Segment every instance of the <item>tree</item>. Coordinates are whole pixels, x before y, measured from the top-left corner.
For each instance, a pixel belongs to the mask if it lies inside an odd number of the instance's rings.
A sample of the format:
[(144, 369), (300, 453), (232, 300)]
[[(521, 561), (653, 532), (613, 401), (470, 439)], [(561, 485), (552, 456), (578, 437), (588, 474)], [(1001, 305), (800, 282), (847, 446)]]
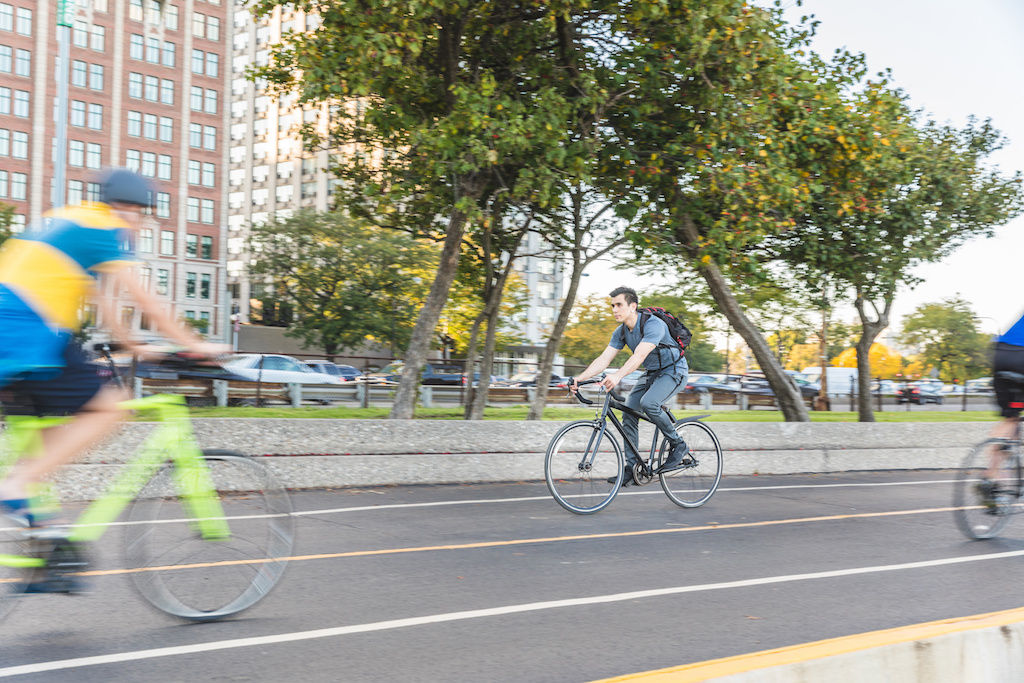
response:
[(13, 232), (12, 228), (14, 223), (15, 207), (4, 202), (0, 202), (0, 245), (12, 236)]
[[(567, 358), (583, 366), (588, 364), (607, 348), (611, 336), (618, 324), (611, 315), (608, 296), (592, 295), (576, 302), (572, 310), (571, 317), (563, 336), (561, 347), (562, 354)], [(627, 348), (623, 353), (616, 357), (616, 361), (624, 359), (629, 353)]]
[(982, 374), (991, 368), (987, 353), (991, 338), (979, 331), (976, 318), (968, 303), (959, 297), (953, 297), (938, 303), (930, 303), (919, 306), (904, 320), (900, 342), (921, 351), (916, 359), (925, 366), (934, 366), (945, 381), (961, 380)]
[[(879, 343), (875, 343), (871, 345), (870, 354), (871, 372), (876, 376), (882, 378), (894, 378), (903, 371), (905, 361), (900, 354)], [(853, 368), (857, 367), (857, 347), (850, 347), (837, 355), (833, 360), (832, 365), (838, 367), (844, 367)]]
[(253, 259), (249, 271), (254, 280), (272, 283), (274, 298), (291, 306), (294, 316), (288, 335), (303, 339), (307, 345), (322, 347), (327, 354), (333, 354), (344, 348), (356, 347), (368, 340), (375, 340), (393, 347), (407, 344), (412, 333), (411, 323), (426, 295), (427, 283), (438, 256), (433, 244), (414, 239), (407, 234), (370, 225), (363, 221), (341, 215), (302, 211), (290, 217), (252, 226), (251, 240)]
[[(617, 5), (609, 0), (582, 5), (566, 0), (541, 4), (445, 2), (438, 0), (395, 3), (382, 0), (261, 0), (253, 5), (257, 15), (267, 15), (280, 6), (318, 13), (322, 24), (315, 30), (286, 35), (269, 66), (256, 71), (278, 92), (298, 92), (300, 102), (329, 102), (338, 108), (328, 137), (321, 140), (310, 126), (306, 130), (309, 145), (354, 146), (359, 153), (344, 159), (335, 170), (342, 181), (338, 198), (354, 215), (371, 217), (373, 223), (430, 235), (444, 242), (439, 264), (404, 357), (406, 362), (391, 417), (412, 418), (419, 374), (456, 272), (465, 230), (482, 219), (488, 197), (500, 195), (509, 203), (521, 201), (544, 207), (563, 195), (566, 180), (591, 156), (591, 135), (575, 136), (581, 120), (598, 120), (602, 102), (615, 95), (602, 88), (585, 72), (596, 65), (584, 57), (598, 47), (580, 32), (580, 21), (599, 27), (608, 21), (602, 10)], [(649, 18), (658, 8), (640, 7), (630, 16), (639, 21)], [(342, 106), (342, 100), (357, 98), (360, 106)]]

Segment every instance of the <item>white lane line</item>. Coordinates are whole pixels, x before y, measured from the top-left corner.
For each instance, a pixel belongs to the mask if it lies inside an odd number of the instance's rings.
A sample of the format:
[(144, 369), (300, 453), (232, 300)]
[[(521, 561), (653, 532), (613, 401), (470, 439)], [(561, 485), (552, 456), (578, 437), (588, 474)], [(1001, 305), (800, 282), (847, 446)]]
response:
[(882, 565), (766, 577), (735, 581), (635, 591), (579, 598), (536, 602), (399, 619), (257, 637), (243, 638), (51, 661), (0, 668), (0, 677), (6, 677), (182, 655), (316, 639), (489, 617), (495, 617), (528, 612), (603, 604), (689, 593), (769, 585), (773, 584), (917, 569), (1011, 558), (1024, 556), (1024, 550), (956, 557), (888, 565)]
[[(474, 499), (360, 506), (308, 510), (292, 512), (293, 516), (312, 516), (386, 510), (452, 506), (526, 502), (552, 500), (550, 495), (487, 499)], [(922, 480), (868, 483), (802, 484), (739, 487), (721, 487), (718, 492), (749, 492), (802, 489), (873, 487), (907, 486), (955, 483), (956, 480)], [(188, 518), (144, 521), (125, 521), (111, 522), (109, 526), (133, 526), (143, 524), (166, 524), (188, 522)], [(620, 492), (619, 496), (633, 496), (664, 495), (660, 488), (647, 491)], [(261, 519), (280, 515), (246, 515), (226, 517), (228, 519)], [(20, 531), (20, 527), (0, 527), (0, 532)], [(571, 498), (584, 496), (566, 496)]]

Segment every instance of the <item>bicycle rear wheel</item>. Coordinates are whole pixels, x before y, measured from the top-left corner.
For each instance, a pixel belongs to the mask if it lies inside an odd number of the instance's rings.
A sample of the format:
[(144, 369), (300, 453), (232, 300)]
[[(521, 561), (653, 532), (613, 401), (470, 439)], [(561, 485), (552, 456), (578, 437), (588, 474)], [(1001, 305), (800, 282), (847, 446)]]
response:
[(565, 425), (552, 439), (547, 450), (545, 460), (545, 475), (548, 488), (555, 500), (565, 509), (576, 514), (591, 514), (599, 511), (608, 505), (618, 492), (622, 482), (624, 459), (621, 448), (612, 435), (606, 432), (602, 434), (594, 421), (579, 421)]
[(1021, 490), (1022, 476), (1019, 446), (1015, 444), (1010, 452), (1005, 454), (995, 476), (989, 478), (996, 486), (990, 504), (986, 505), (985, 496), (978, 486), (986, 476), (991, 460), (991, 445), (1000, 441), (988, 440), (976, 446), (965, 459), (958, 473), (954, 489), (954, 516), (957, 525), (964, 535), (971, 539), (984, 540), (998, 535), (1016, 509)]
[(252, 458), (228, 451), (204, 450), (203, 457), (221, 504), (230, 532), (227, 537), (214, 539), (203, 538), (189, 507), (179, 495), (173, 465), (167, 465), (157, 472), (140, 492), (130, 508), (125, 547), (129, 572), (137, 589), (152, 605), (165, 612), (190, 621), (210, 621), (230, 616), (250, 607), (264, 597), (280, 579), (293, 548), (294, 522), (290, 500), (285, 490), (266, 466)]
[[(721, 479), (723, 464), (722, 451), (717, 437), (711, 428), (702, 422), (676, 422), (676, 432), (686, 442), (690, 449), (690, 456), (684, 457), (682, 466), (658, 476), (662, 487), (671, 501), (684, 508), (699, 507), (708, 501), (718, 488)], [(658, 466), (667, 459), (669, 445), (667, 440), (663, 440), (658, 457)]]

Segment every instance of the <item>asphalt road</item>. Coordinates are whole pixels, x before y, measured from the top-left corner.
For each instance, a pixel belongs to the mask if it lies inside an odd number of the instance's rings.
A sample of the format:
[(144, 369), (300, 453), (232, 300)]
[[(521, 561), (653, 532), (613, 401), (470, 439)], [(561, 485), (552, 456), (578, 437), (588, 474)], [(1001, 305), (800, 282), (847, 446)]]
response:
[[(296, 507), (302, 511), (296, 555), (282, 583), (262, 604), (230, 621), (200, 625), (182, 624), (145, 606), (123, 575), (95, 577), (91, 594), (83, 596), (28, 596), (0, 625), (0, 678), (29, 681), (584, 681), (854, 633), (1024, 605), (1016, 580), (1024, 566), (1024, 523), (1010, 524), (1001, 540), (968, 543), (952, 525), (950, 472), (928, 471), (726, 478), (719, 493), (702, 509), (676, 509), (656, 486), (623, 494), (604, 512), (583, 518), (565, 512), (549, 499), (543, 484), (424, 486), (296, 493)], [(119, 533), (115, 531), (97, 549), (99, 566), (118, 566)]]

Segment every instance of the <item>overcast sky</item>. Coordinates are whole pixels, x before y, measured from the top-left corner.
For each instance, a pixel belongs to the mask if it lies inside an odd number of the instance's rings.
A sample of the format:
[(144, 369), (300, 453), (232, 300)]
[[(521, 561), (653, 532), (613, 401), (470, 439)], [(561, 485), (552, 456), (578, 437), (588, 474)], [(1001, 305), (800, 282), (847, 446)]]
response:
[[(806, 0), (800, 8), (791, 0), (787, 1), (787, 14), (795, 22), (803, 15), (814, 14), (820, 22), (814, 48), (825, 56), (841, 46), (865, 54), (872, 72), (891, 68), (895, 83), (909, 94), (913, 106), (924, 110), (939, 121), (962, 125), (970, 115), (991, 119), (1010, 141), (993, 159), (1006, 172), (1024, 168), (1024, 0)], [(997, 230), (994, 238), (973, 240), (942, 262), (921, 267), (918, 271), (925, 281), (914, 290), (904, 290), (896, 297), (894, 324), (920, 304), (959, 295), (971, 303), (984, 332), (1005, 331), (1024, 311), (1024, 287), (1015, 275), (1024, 271), (1024, 217), (1020, 217)], [(607, 264), (601, 264), (581, 283), (585, 293), (605, 293), (610, 286), (635, 280), (626, 273), (611, 272)], [(635, 279), (642, 288), (651, 282)], [(855, 316), (851, 309), (843, 316)]]

